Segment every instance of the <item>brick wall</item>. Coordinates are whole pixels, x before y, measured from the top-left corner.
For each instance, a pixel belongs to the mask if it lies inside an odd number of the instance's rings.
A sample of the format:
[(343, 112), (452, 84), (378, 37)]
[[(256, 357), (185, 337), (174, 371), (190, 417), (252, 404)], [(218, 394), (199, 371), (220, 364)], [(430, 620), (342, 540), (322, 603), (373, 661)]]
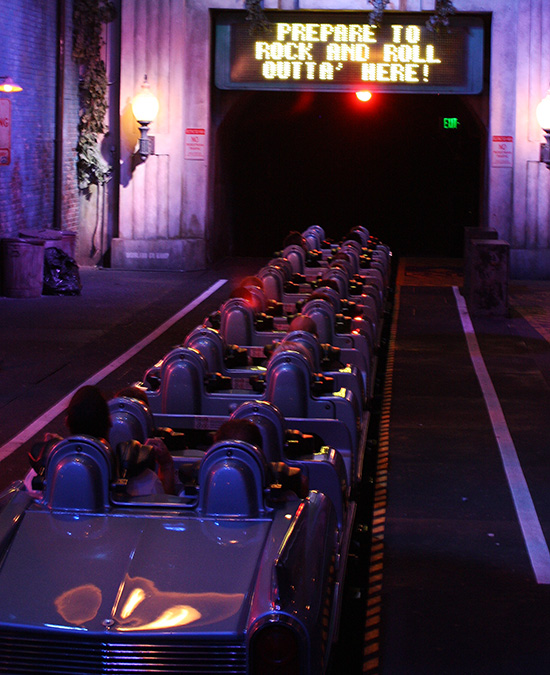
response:
[[(53, 0), (15, 0), (2, 7), (0, 75), (9, 75), (24, 88), (22, 92), (11, 94), (0, 93), (0, 98), (9, 98), (11, 102), (11, 163), (7, 166), (0, 166), (0, 237), (11, 236), (23, 229), (37, 229), (53, 226), (54, 200), (54, 159), (56, 98), (57, 22), (57, 3)], [(66, 22), (64, 160), (62, 227), (76, 228), (78, 223), (78, 201), (74, 164), (74, 151), (78, 110), (77, 93), (77, 73), (71, 58), (72, 36), (72, 1), (66, 0)]]

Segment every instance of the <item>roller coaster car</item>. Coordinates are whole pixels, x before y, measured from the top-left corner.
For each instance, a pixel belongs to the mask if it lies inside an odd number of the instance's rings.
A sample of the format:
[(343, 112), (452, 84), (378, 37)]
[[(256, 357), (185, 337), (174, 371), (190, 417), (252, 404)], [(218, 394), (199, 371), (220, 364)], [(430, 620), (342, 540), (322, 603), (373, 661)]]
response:
[(28, 674), (70, 672), (82, 675), (135, 672), (264, 675), (271, 673), (324, 674), (337, 628), (351, 517), (340, 518), (329, 496), (314, 489), (301, 495), (271, 482), (269, 465), (258, 448), (239, 441), (223, 441), (211, 447), (200, 464), (196, 499), (161, 496), (124, 500), (117, 485), (116, 460), (109, 446), (84, 436), (61, 440), (48, 456), (44, 497), (34, 500), (19, 481), (0, 495), (0, 654), (9, 671)]
[[(267, 461), (273, 464), (284, 463), (300, 469), (309, 482), (310, 488), (318, 490), (329, 496), (337, 512), (339, 524), (343, 522), (345, 515), (345, 507), (351, 494), (351, 486), (348, 481), (345, 463), (340, 453), (325, 444), (318, 434), (305, 434), (295, 429), (288, 429), (286, 421), (277, 407), (267, 401), (245, 401), (227, 419), (247, 420), (254, 423), (259, 430), (262, 437), (262, 451)], [(144, 442), (141, 428), (147, 425), (151, 415), (145, 406), (136, 407), (134, 400), (122, 396), (110, 402), (110, 406), (117, 410), (133, 408), (132, 415), (118, 415), (115, 430), (111, 437), (117, 442), (116, 446), (111, 443), (112, 448), (119, 448), (121, 444), (128, 444), (134, 441)], [(190, 487), (196, 486), (197, 460), (204, 458), (204, 452), (197, 449), (178, 449), (172, 452), (173, 456), (178, 489), (181, 493), (192, 494)]]
[[(287, 344), (287, 349), (276, 354), (269, 360), (264, 378), (258, 380), (258, 393), (247, 390), (207, 391), (206, 383), (210, 378), (205, 360), (197, 350), (179, 346), (167, 354), (161, 362), (156, 389), (144, 389), (156, 426), (169, 427), (179, 431), (190, 429), (215, 429), (243, 402), (251, 399), (268, 401), (277, 406), (286, 417), (292, 420), (292, 426), (308, 433), (312, 426), (320, 428), (319, 434), (327, 443), (341, 452), (346, 462), (351, 479), (364, 443), (365, 416), (368, 414), (350, 390), (320, 392), (315, 389), (315, 383), (320, 381), (313, 370), (311, 358), (305, 350), (299, 351)], [(330, 379), (324, 378), (332, 387)]]
[[(209, 373), (219, 373), (221, 377), (227, 378), (231, 389), (253, 389), (253, 384), (259, 375), (264, 375), (266, 371), (265, 365), (249, 365), (246, 357), (248, 350), (234, 345), (227, 345), (219, 331), (207, 326), (198, 326), (186, 337), (183, 346), (195, 349), (205, 358)], [(361, 374), (355, 366), (337, 363), (340, 358), (340, 350), (327, 344), (321, 344), (316, 336), (303, 330), (297, 330), (286, 333), (280, 342), (275, 341), (271, 344), (264, 347), (265, 356), (269, 357), (278, 344), (298, 343), (304, 346), (311, 356), (314, 372), (332, 379), (332, 391), (338, 391), (343, 388), (351, 390), (357, 399), (366, 405), (368, 398), (363, 386)], [(245, 357), (242, 361), (234, 358), (235, 352), (240, 356), (243, 351)], [(210, 390), (214, 390), (216, 380), (212, 379)], [(145, 379), (150, 378), (153, 371), (149, 371)], [(158, 366), (154, 374), (158, 378)], [(320, 384), (320, 377), (315, 384)]]
[[(368, 390), (373, 358), (374, 347), (371, 337), (363, 333), (360, 328), (352, 328), (352, 321), (336, 313), (330, 303), (325, 300), (318, 299), (306, 303), (302, 309), (303, 314), (311, 315), (317, 326), (320, 342), (341, 348), (342, 362), (357, 366), (362, 375), (364, 387)], [(284, 338), (287, 331), (282, 330), (268, 331), (260, 330), (256, 324), (253, 309), (241, 298), (232, 298), (223, 304), (220, 311), (220, 322), (219, 331), (226, 343), (239, 345), (248, 349), (251, 358), (264, 357), (264, 347)], [(340, 329), (348, 332), (337, 332)]]

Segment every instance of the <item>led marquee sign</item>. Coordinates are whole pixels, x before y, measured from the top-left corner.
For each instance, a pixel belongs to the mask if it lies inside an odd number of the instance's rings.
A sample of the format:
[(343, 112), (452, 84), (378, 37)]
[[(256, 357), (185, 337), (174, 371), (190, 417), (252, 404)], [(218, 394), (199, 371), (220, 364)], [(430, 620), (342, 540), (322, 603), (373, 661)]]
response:
[(483, 21), (479, 16), (452, 16), (449, 31), (432, 32), (426, 27), (427, 13), (402, 13), (386, 11), (381, 27), (371, 26), (368, 22), (368, 13), (298, 12), (265, 12), (271, 24), (268, 31), (252, 35), (244, 12), (229, 11), (216, 14), (215, 84), (222, 89), (287, 90), (291, 89), (335, 91), (355, 90), (359, 87), (381, 92), (479, 94), (483, 85)]

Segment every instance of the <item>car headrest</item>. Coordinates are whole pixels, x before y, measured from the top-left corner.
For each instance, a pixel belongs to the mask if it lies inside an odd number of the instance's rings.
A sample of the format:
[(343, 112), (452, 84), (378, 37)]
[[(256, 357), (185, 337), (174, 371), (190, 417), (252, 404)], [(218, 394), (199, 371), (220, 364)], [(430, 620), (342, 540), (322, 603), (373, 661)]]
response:
[(119, 443), (134, 440), (143, 443), (154, 434), (154, 423), (152, 415), (147, 405), (142, 401), (126, 396), (112, 398), (108, 403), (112, 424), (109, 435), (109, 442), (112, 448), (116, 448)]
[(183, 343), (185, 347), (196, 349), (203, 356), (207, 363), (208, 372), (220, 372), (223, 368), (223, 363), (225, 348), (225, 341), (219, 332), (213, 328), (205, 326), (198, 326), (190, 332)]
[(269, 401), (276, 405), (285, 416), (296, 417), (305, 417), (307, 414), (313, 379), (313, 370), (311, 356), (305, 347), (296, 343), (290, 343), (285, 346), (286, 348), (273, 354), (268, 363), (265, 380), (265, 400)]
[(52, 449), (48, 457), (45, 476), (45, 490), (44, 501), (51, 510), (104, 512), (110, 505), (110, 489), (116, 473), (114, 453), (109, 445), (101, 440), (86, 436), (73, 436), (58, 442)]
[(264, 492), (267, 481), (267, 466), (262, 452), (257, 448), (243, 441), (226, 441), (217, 442), (208, 450), (201, 463), (198, 480), (199, 488), (199, 511), (207, 515), (256, 517), (265, 511)]
[(220, 311), (221, 317), (220, 328), (220, 332), (226, 342), (234, 344), (247, 345), (252, 343), (252, 337), (254, 330), (254, 315), (253, 308), (247, 303), (245, 299), (236, 297), (228, 300), (223, 304)]
[(262, 449), (265, 459), (269, 462), (275, 462), (282, 461), (284, 456), (283, 452), (285, 440), (286, 423), (284, 417), (275, 405), (267, 401), (247, 401), (239, 405), (231, 415), (231, 419), (244, 419), (253, 422), (259, 430), (262, 436)]
[(290, 261), (292, 268), (292, 273), (304, 274), (305, 269), (305, 258), (306, 258), (304, 249), (302, 247), (295, 244), (291, 244), (283, 249), (283, 256)]
[(320, 371), (320, 364), (322, 356), (322, 347), (317, 336), (305, 330), (295, 330), (286, 334), (280, 344), (291, 343), (295, 343), (299, 344), (307, 349), (311, 357), (312, 365), (315, 372)]

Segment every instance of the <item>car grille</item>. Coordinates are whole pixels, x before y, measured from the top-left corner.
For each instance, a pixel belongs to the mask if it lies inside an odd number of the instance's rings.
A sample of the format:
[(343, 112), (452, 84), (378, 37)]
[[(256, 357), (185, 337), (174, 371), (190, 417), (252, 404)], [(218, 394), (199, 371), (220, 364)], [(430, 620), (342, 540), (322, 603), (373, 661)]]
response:
[(213, 640), (166, 639), (146, 642), (142, 639), (105, 639), (111, 636), (73, 636), (69, 639), (58, 633), (0, 631), (0, 672), (12, 675), (26, 674), (101, 675), (108, 674), (117, 675), (147, 673), (161, 674), (176, 673), (183, 675), (228, 674), (246, 674), (246, 649), (244, 643)]

